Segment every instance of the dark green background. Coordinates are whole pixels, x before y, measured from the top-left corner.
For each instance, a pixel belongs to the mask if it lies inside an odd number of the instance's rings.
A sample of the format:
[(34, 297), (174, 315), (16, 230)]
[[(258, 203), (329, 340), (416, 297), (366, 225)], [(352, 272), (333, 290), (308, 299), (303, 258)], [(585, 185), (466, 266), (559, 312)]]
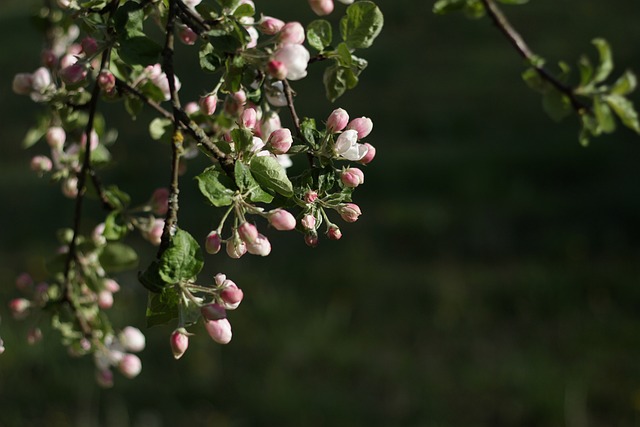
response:
[[(91, 359), (68, 359), (55, 333), (44, 326), (45, 341), (30, 348), (23, 336), (36, 319), (18, 323), (7, 314), (6, 301), (18, 295), (12, 284), (17, 273), (28, 269), (43, 280), (42, 259), (55, 250), (55, 229), (71, 225), (72, 203), (28, 171), (29, 158), (45, 149), (44, 145), (23, 151), (19, 144), (37, 109), (27, 98), (11, 94), (11, 76), (38, 67), (39, 37), (28, 25), (28, 13), (35, 1), (4, 0), (0, 6), (0, 83), (1, 189), (0, 333), (8, 350), (0, 358), (0, 426), (546, 426), (633, 426), (640, 425), (640, 287), (638, 282), (640, 251), (640, 138), (626, 129), (596, 140), (586, 150), (577, 143), (577, 118), (555, 125), (542, 111), (538, 95), (528, 90), (519, 77), (522, 61), (487, 20), (468, 21), (461, 15), (433, 17), (431, 1), (381, 0), (386, 22), (382, 35), (364, 55), (370, 62), (359, 87), (337, 102), (354, 116), (372, 116), (376, 128), (368, 140), (378, 148), (378, 158), (366, 170), (366, 183), (355, 195), (364, 213), (357, 223), (344, 226), (341, 242), (323, 241), (317, 249), (307, 249), (299, 234), (268, 232), (275, 250), (266, 260), (247, 256), (238, 262), (223, 255), (208, 257), (206, 277), (222, 270), (245, 290), (245, 302), (231, 317), (235, 337), (227, 347), (214, 344), (200, 327), (184, 359), (173, 361), (167, 344), (171, 326), (149, 329), (141, 376), (130, 382), (117, 374), (115, 388), (101, 391), (94, 383)], [(640, 69), (640, 4), (631, 0), (537, 0), (526, 6), (504, 8), (535, 51), (553, 63), (561, 58), (573, 64), (582, 52), (596, 57), (590, 39), (604, 36), (613, 46), (617, 77), (626, 68)], [(169, 149), (150, 140), (145, 130), (151, 114), (133, 122), (111, 105), (104, 114), (121, 132), (114, 152), (124, 166), (103, 172), (105, 181), (120, 185), (141, 201), (168, 179)], [(181, 224), (201, 238), (214, 223), (216, 213), (199, 198), (188, 173), (183, 182)], [(132, 275), (123, 275), (116, 304), (128, 313), (114, 312), (116, 324), (143, 326), (145, 292)], [(307, 81), (295, 82), (301, 114), (323, 118), (335, 107), (322, 99), (320, 77), (323, 65), (315, 64)], [(305, 1), (257, 1), (258, 10), (286, 19), (313, 20)], [(194, 69), (195, 61), (187, 56), (178, 72), (183, 82), (183, 98), (195, 97), (206, 83)], [(149, 262), (154, 252), (142, 249), (143, 262)], [(146, 247), (135, 237), (129, 243)]]

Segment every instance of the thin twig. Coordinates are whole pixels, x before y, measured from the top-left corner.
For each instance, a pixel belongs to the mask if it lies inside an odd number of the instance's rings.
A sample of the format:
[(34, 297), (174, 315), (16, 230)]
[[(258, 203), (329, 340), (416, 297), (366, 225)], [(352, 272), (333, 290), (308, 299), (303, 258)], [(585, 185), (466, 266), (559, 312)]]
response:
[[(290, 112), (298, 138), (307, 143), (301, 129), (300, 120), (295, 108), (293, 97), (293, 91), (287, 79), (283, 79), (283, 86), (288, 108)], [(307, 156), (309, 163), (312, 168), (314, 167), (313, 156), (311, 153), (307, 152)]]
[(540, 77), (549, 83), (561, 93), (568, 97), (574, 109), (580, 114), (590, 110), (590, 107), (580, 100), (574, 92), (573, 88), (564, 84), (554, 76), (539, 63), (538, 58), (529, 47), (521, 36), (510, 23), (499, 7), (495, 4), (494, 0), (482, 0), (486, 10), (493, 22), (513, 46), (516, 50), (530, 65), (538, 74)]

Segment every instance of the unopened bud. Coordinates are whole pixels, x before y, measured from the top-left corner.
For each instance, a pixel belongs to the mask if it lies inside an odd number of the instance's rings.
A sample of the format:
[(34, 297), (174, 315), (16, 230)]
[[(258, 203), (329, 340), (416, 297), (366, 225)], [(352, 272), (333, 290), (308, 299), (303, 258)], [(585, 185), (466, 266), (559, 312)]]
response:
[(293, 230), (296, 225), (296, 220), (294, 216), (289, 212), (283, 209), (277, 209), (270, 213), (268, 219), (271, 226), (280, 231), (284, 231)]
[(342, 108), (338, 108), (333, 111), (328, 118), (326, 126), (328, 131), (332, 133), (338, 132), (343, 130), (347, 125), (349, 121), (349, 116), (347, 112)]
[(252, 224), (247, 222), (243, 222), (238, 228), (237, 230), (241, 240), (248, 244), (254, 243), (259, 234), (257, 228)]
[(33, 328), (28, 331), (27, 336), (27, 342), (29, 345), (33, 345), (37, 343), (42, 340), (43, 335), (41, 330), (38, 328)]
[(304, 201), (309, 204), (313, 203), (317, 200), (318, 196), (317, 192), (312, 190), (309, 190), (304, 196)]
[(259, 233), (258, 235), (253, 243), (247, 243), (247, 250), (250, 254), (262, 256), (266, 256), (270, 254), (271, 250), (271, 246), (270, 242), (267, 237)]
[(200, 108), (202, 112), (206, 115), (212, 115), (215, 113), (217, 104), (217, 95), (207, 95), (200, 98), (199, 103)]
[(31, 74), (27, 73), (20, 73), (15, 75), (13, 81), (12, 85), (12, 89), (16, 94), (23, 95), (27, 95), (31, 92), (32, 88), (33, 79)]
[(208, 304), (201, 307), (201, 313), (204, 318), (209, 321), (213, 320), (217, 320), (226, 318), (226, 312), (225, 308), (221, 305), (216, 303), (211, 303), (213, 304)]
[(138, 352), (142, 351), (145, 347), (146, 341), (144, 334), (137, 328), (130, 326), (126, 326), (121, 332), (119, 336), (120, 342), (126, 351)]
[(42, 64), (46, 67), (50, 69), (52, 69), (56, 67), (58, 58), (57, 57), (53, 51), (54, 50), (48, 49), (44, 49), (41, 54), (41, 58)]
[(362, 117), (354, 119), (347, 124), (347, 129), (351, 129), (356, 131), (358, 135), (358, 140), (362, 139), (369, 135), (373, 128), (372, 120), (366, 117)]
[(235, 237), (228, 240), (226, 245), (226, 249), (227, 253), (230, 257), (234, 259), (238, 259), (244, 255), (247, 251), (246, 245), (239, 237)]
[(17, 298), (9, 301), (9, 308), (12, 313), (13, 317), (17, 319), (22, 319), (28, 314), (28, 310), (31, 305), (30, 301), (24, 298)]
[(374, 158), (376, 154), (376, 150), (375, 147), (368, 143), (363, 143), (364, 146), (367, 147), (367, 152), (364, 157), (361, 158), (359, 162), (362, 164), (369, 164)]
[(267, 147), (272, 153), (277, 154), (284, 154), (288, 152), (293, 142), (293, 138), (290, 130), (286, 128), (282, 128), (280, 129), (274, 130), (268, 138)]
[(160, 219), (155, 219), (153, 224), (150, 229), (145, 236), (150, 243), (155, 246), (159, 246), (161, 242), (162, 237), (164, 230), (164, 220)]
[(310, 247), (315, 247), (317, 246), (319, 241), (317, 233), (314, 231), (306, 233), (304, 238), (305, 242), (306, 245)]
[(130, 379), (135, 377), (140, 374), (142, 368), (142, 364), (140, 358), (133, 354), (125, 354), (120, 361), (118, 365), (118, 368), (122, 374), (126, 377)]
[(111, 370), (107, 369), (101, 369), (103, 370), (98, 370), (96, 373), (96, 381), (100, 387), (107, 388), (109, 388), (113, 386), (113, 374)]
[(169, 205), (169, 195), (170, 193), (168, 188), (161, 187), (156, 189), (153, 193), (151, 199), (151, 208), (153, 213), (158, 216), (163, 216), (167, 213)]
[(178, 33), (180, 40), (186, 45), (194, 45), (198, 37), (197, 33), (196, 33), (190, 28), (185, 26), (180, 29)]
[(210, 254), (216, 254), (220, 251), (221, 247), (221, 238), (218, 232), (215, 230), (209, 233), (206, 238), (205, 245), (206, 252)]
[(183, 332), (187, 332), (182, 329), (175, 330), (171, 335), (170, 339), (170, 343), (173, 355), (176, 360), (181, 358), (184, 354), (188, 348), (189, 342), (189, 337)]
[(110, 71), (106, 70), (102, 70), (99, 74), (98, 79), (98, 83), (100, 87), (103, 91), (107, 93), (112, 92), (115, 87), (116, 81), (115, 76)]
[(40, 173), (50, 172), (53, 166), (51, 159), (45, 156), (39, 155), (33, 157), (30, 164), (31, 169), (35, 172)]
[(120, 290), (120, 286), (119, 285), (115, 280), (110, 278), (106, 278), (103, 282), (104, 289), (112, 293), (116, 293)]
[(260, 31), (267, 35), (274, 35), (281, 31), (285, 24), (282, 20), (268, 16), (264, 16), (259, 25)]
[(78, 194), (77, 182), (77, 178), (75, 177), (70, 177), (66, 179), (65, 179), (62, 184), (62, 192), (65, 197), (71, 198), (75, 198)]
[(251, 129), (255, 127), (256, 126), (257, 118), (257, 114), (255, 109), (253, 108), (248, 108), (243, 111), (243, 112), (241, 116), (241, 120), (244, 127)]
[(351, 203), (347, 203), (339, 206), (337, 210), (341, 216), (344, 221), (349, 222), (356, 222), (359, 217), (362, 213), (360, 209), (356, 204)]
[(333, 0), (309, 0), (309, 4), (311, 8), (317, 15), (322, 16), (329, 15), (333, 11), (334, 7)]
[(298, 22), (287, 22), (282, 28), (280, 32), (279, 37), (281, 44), (302, 44), (305, 39), (305, 31), (303, 26)]
[(16, 279), (16, 288), (21, 291), (24, 292), (28, 292), (32, 287), (34, 282), (33, 279), (30, 274), (26, 273), (21, 273)]
[(282, 61), (272, 60), (267, 63), (267, 71), (270, 76), (277, 80), (285, 80), (288, 71), (286, 66)]
[(356, 168), (346, 168), (342, 173), (340, 177), (343, 184), (347, 187), (354, 188), (364, 183), (364, 173), (360, 169)]
[(74, 64), (60, 70), (60, 76), (62, 80), (66, 83), (71, 85), (79, 83), (85, 79), (87, 75), (86, 67), (82, 64)]
[(82, 49), (87, 56), (91, 56), (95, 54), (98, 50), (98, 44), (94, 38), (90, 37), (85, 37), (81, 42)]
[(31, 75), (32, 83), (32, 87), (33, 91), (40, 93), (44, 92), (52, 83), (51, 75), (50, 71), (46, 68), (40, 67)]
[(62, 127), (56, 126), (51, 126), (47, 131), (46, 136), (46, 140), (49, 146), (56, 151), (60, 151), (63, 147), (66, 140), (66, 133)]
[(332, 240), (340, 240), (342, 236), (341, 230), (336, 226), (335, 225), (331, 225), (328, 230), (327, 233), (328, 238)]
[(97, 299), (98, 305), (102, 310), (108, 309), (112, 307), (114, 301), (113, 294), (107, 290), (103, 290), (98, 293)]
[(230, 283), (221, 291), (220, 296), (225, 303), (229, 305), (235, 309), (243, 299), (243, 291), (239, 288), (238, 288), (236, 284), (231, 281), (227, 281)]
[(316, 219), (314, 215), (309, 214), (302, 216), (301, 223), (304, 229), (309, 230), (315, 230), (316, 223)]
[(226, 344), (230, 342), (232, 338), (232, 333), (231, 326), (227, 318), (222, 319), (207, 321), (205, 323), (205, 327), (211, 338), (216, 342), (220, 344)]

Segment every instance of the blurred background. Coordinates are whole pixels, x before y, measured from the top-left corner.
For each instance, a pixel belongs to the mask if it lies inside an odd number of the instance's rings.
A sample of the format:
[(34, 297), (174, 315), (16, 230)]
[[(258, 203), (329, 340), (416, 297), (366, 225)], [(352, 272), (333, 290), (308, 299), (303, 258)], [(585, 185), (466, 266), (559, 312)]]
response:
[[(104, 391), (95, 384), (92, 359), (70, 359), (45, 318), (16, 322), (7, 312), (6, 301), (18, 295), (13, 284), (18, 273), (30, 270), (39, 281), (46, 277), (42, 261), (56, 248), (55, 230), (72, 225), (72, 202), (28, 170), (29, 159), (45, 147), (22, 150), (20, 142), (39, 109), (29, 99), (11, 93), (11, 76), (38, 68), (41, 42), (29, 19), (38, 1), (2, 0), (0, 7), (0, 133), (2, 144), (0, 191), (3, 202), (0, 211), (0, 333), (7, 349), (0, 359), (0, 426), (625, 426), (640, 426), (640, 176), (640, 137), (624, 128), (583, 148), (579, 145), (577, 117), (556, 125), (543, 113), (539, 97), (521, 81), (522, 61), (487, 19), (470, 22), (461, 15), (433, 16), (431, 1), (379, 0), (387, 22), (373, 48), (361, 53), (370, 63), (357, 88), (332, 105), (324, 99), (321, 84), (322, 63), (311, 66), (310, 78), (296, 83), (299, 114), (324, 118), (338, 105), (353, 115), (373, 117), (375, 128), (368, 141), (379, 149), (376, 159), (365, 171), (367, 183), (355, 193), (364, 213), (357, 223), (343, 226), (341, 242), (323, 240), (315, 250), (306, 247), (300, 234), (267, 232), (275, 248), (267, 259), (208, 256), (205, 277), (223, 271), (243, 288), (246, 300), (230, 317), (235, 337), (227, 347), (213, 343), (200, 326), (185, 357), (174, 362), (167, 341), (173, 325), (144, 330), (145, 291), (132, 274), (118, 276), (123, 289), (116, 297), (115, 325), (140, 327), (148, 335), (141, 375), (130, 381), (117, 374), (115, 387)], [(628, 0), (538, 0), (523, 7), (503, 7), (533, 49), (552, 64), (561, 59), (573, 64), (583, 52), (597, 58), (590, 40), (600, 35), (612, 44), (617, 76), (628, 68), (640, 71), (640, 3)], [(118, 184), (142, 202), (169, 178), (169, 150), (147, 136), (150, 113), (133, 122), (115, 105), (105, 105), (106, 122), (121, 132), (113, 151), (123, 166), (103, 172), (105, 182)], [(181, 224), (196, 236), (205, 236), (219, 215), (202, 201), (191, 178), (204, 163), (196, 161), (183, 179)], [(194, 99), (207, 84), (187, 48), (181, 47), (182, 99)], [(310, 21), (315, 18), (305, 2), (273, 1), (264, 6), (257, 0), (258, 10), (288, 20)], [(39, 322), (46, 338), (35, 346), (26, 345), (25, 332)], [(155, 255), (137, 236), (128, 241), (140, 249), (143, 265)]]

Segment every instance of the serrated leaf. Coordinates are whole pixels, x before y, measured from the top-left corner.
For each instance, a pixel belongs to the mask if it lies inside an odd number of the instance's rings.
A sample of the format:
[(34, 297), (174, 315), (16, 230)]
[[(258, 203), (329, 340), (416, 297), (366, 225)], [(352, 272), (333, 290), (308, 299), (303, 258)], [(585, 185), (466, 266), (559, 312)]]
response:
[(237, 128), (231, 131), (232, 141), (233, 139), (235, 146), (237, 152), (242, 152), (246, 151), (252, 147), (253, 143), (253, 134), (250, 129), (242, 128)]
[(199, 51), (199, 61), (201, 69), (205, 71), (214, 72), (224, 63), (220, 58), (215, 51), (213, 47), (210, 43), (207, 43), (202, 45), (201, 49)]
[(135, 64), (144, 66), (156, 64), (160, 56), (162, 50), (162, 46), (144, 35), (124, 38), (120, 40), (120, 44), (119, 53), (123, 60), (129, 64)]
[(382, 29), (384, 21), (383, 15), (379, 8), (373, 2), (367, 1), (360, 1), (350, 5), (347, 9), (346, 14), (341, 20), (340, 25), (341, 34), (343, 39), (350, 48), (369, 48)]
[(261, 187), (273, 190), (286, 197), (291, 197), (293, 194), (293, 186), (286, 173), (285, 169), (278, 163), (277, 159), (271, 156), (256, 156), (251, 160), (250, 169), (253, 176), (260, 185)]
[(603, 82), (610, 74), (613, 69), (613, 64), (611, 50), (609, 45), (607, 41), (600, 38), (595, 38), (592, 42), (598, 50), (600, 59), (599, 58), (599, 63), (594, 75), (593, 82), (598, 83)]
[(99, 261), (106, 272), (111, 273), (129, 270), (135, 268), (138, 264), (138, 256), (135, 250), (131, 247), (122, 243), (116, 242), (109, 242), (103, 249), (99, 256)]
[(611, 89), (611, 93), (617, 95), (626, 95), (634, 91), (637, 85), (637, 79), (635, 74), (631, 71), (627, 70), (613, 85)]
[(332, 29), (331, 25), (328, 21), (320, 19), (311, 22), (307, 27), (306, 34), (309, 45), (319, 51), (322, 51), (332, 43)]
[(186, 231), (178, 229), (171, 239), (169, 247), (162, 253), (159, 265), (159, 275), (163, 281), (173, 284), (194, 278), (201, 270), (204, 263), (200, 247), (195, 239)]
[(604, 97), (605, 102), (609, 105), (620, 119), (624, 125), (638, 133), (640, 133), (640, 124), (638, 119), (638, 115), (631, 101), (620, 95), (613, 94)]
[(170, 283), (165, 282), (159, 275), (159, 264), (158, 260), (154, 260), (147, 268), (144, 272), (138, 272), (138, 279), (143, 286), (150, 291), (157, 293), (170, 286)]
[(118, 37), (130, 37), (143, 35), (144, 14), (143, 5), (135, 1), (128, 1), (118, 8), (114, 17), (115, 27)]
[(105, 220), (105, 225), (104, 230), (102, 234), (105, 239), (112, 241), (121, 239), (128, 233), (129, 229), (125, 222), (123, 220), (122, 215), (120, 211), (111, 211), (107, 216)]
[(249, 4), (245, 3), (246, 4), (242, 4), (234, 10), (233, 15), (234, 17), (238, 18), (242, 17), (253, 16), (255, 13), (253, 6)]
[(606, 133), (610, 133), (614, 131), (616, 127), (616, 125), (614, 117), (610, 107), (606, 103), (602, 101), (600, 97), (595, 97), (593, 106), (595, 115), (598, 125), (600, 131)]
[(323, 76), (323, 81), (325, 88), (326, 97), (333, 103), (338, 98), (343, 95), (347, 88), (347, 82), (344, 75), (344, 68), (340, 67), (337, 63), (335, 63), (325, 69)]
[(273, 196), (263, 190), (251, 174), (249, 167), (240, 161), (236, 161), (234, 168), (235, 179), (238, 186), (243, 193), (248, 191), (250, 201), (257, 202), (269, 203), (273, 200)]
[(171, 287), (166, 287), (160, 293), (151, 292), (149, 293), (146, 314), (147, 327), (150, 327), (167, 323), (172, 320), (178, 318), (178, 313), (180, 301), (180, 297), (175, 289)]
[(231, 180), (224, 172), (219, 165), (216, 164), (204, 170), (200, 175), (196, 176), (201, 193), (216, 207), (227, 206), (231, 204), (233, 200), (232, 198), (235, 192), (235, 184)]

